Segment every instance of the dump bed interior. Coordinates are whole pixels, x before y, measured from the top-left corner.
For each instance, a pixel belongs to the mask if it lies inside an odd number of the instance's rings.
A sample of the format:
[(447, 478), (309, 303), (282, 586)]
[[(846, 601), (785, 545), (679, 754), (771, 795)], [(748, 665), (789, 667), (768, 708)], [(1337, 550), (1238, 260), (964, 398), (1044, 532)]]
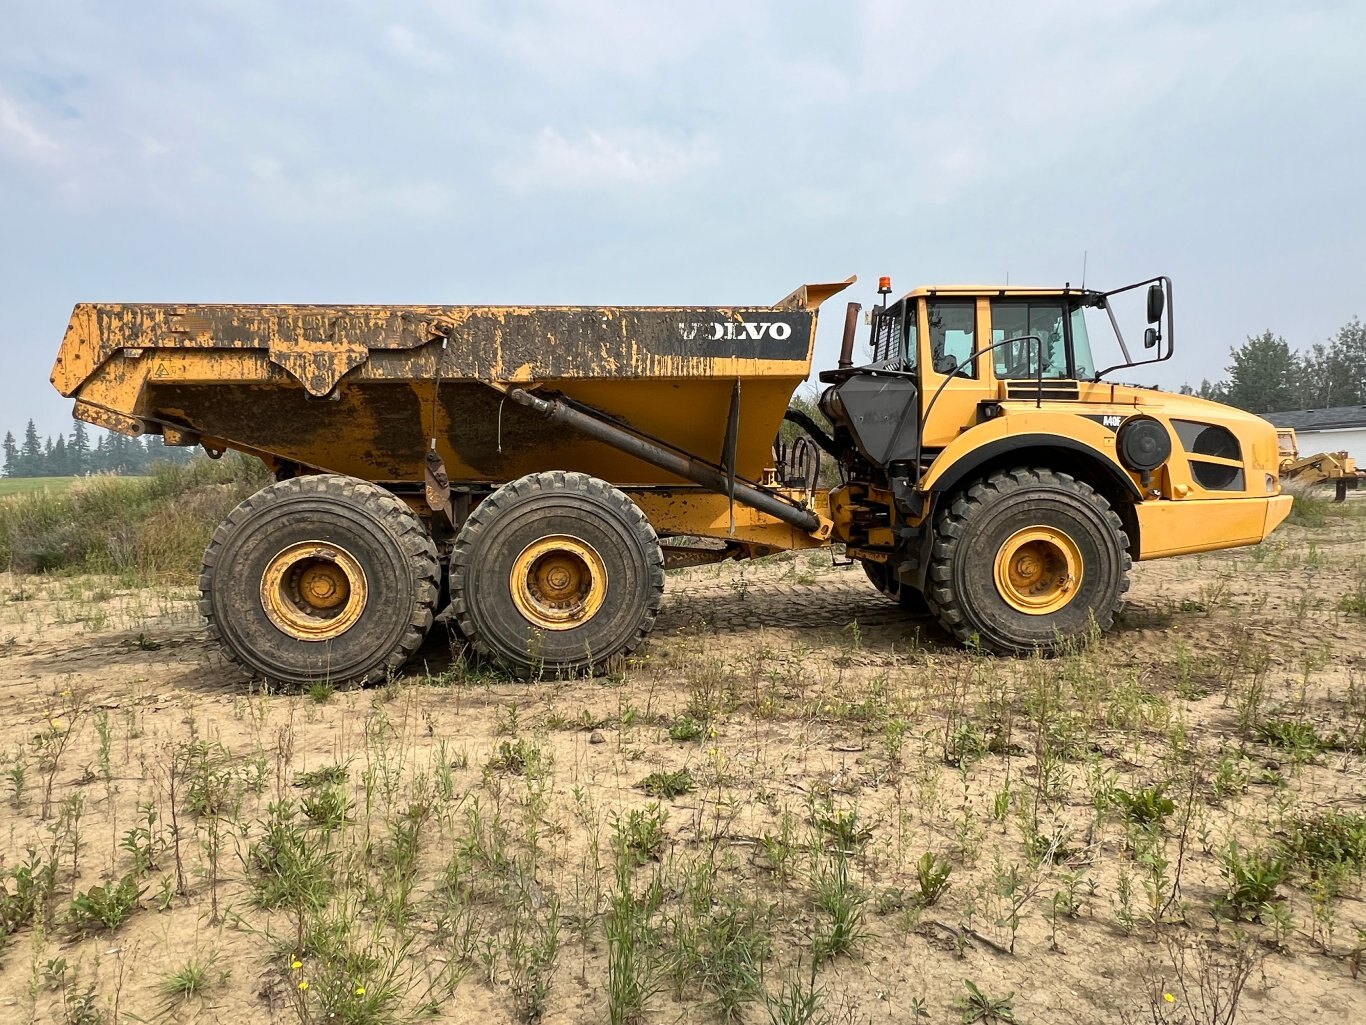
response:
[(377, 481), (417, 481), (433, 438), (453, 481), (502, 481), (547, 468), (579, 470), (621, 485), (670, 485), (679, 479), (622, 452), (549, 424), (536, 413), (504, 398), (498, 387), (515, 384), (544, 394), (558, 393), (688, 453), (719, 462), (737, 381), (740, 407), (736, 471), (751, 478), (761, 473), (791, 395), (810, 372), (818, 306), (850, 282), (803, 286), (774, 306), (738, 307), (255, 306), (144, 304), (81, 304), (75, 308), (51, 377), (56, 388), (76, 400), (75, 416), (124, 433), (163, 433), (169, 443), (201, 443)]

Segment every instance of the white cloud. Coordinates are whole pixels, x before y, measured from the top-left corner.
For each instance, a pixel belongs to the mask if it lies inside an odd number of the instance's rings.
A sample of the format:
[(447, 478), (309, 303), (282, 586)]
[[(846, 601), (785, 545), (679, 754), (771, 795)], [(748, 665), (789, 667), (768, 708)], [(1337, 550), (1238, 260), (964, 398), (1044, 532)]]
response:
[(538, 134), (525, 155), (503, 164), (499, 177), (515, 191), (589, 191), (621, 188), (646, 189), (673, 184), (719, 162), (719, 154), (707, 138), (675, 139), (650, 130), (629, 129), (606, 133), (592, 130), (572, 141), (553, 128), (546, 127)]
[(6, 140), (16, 149), (21, 157), (47, 159), (55, 155), (58, 148), (56, 142), (33, 123), (14, 101), (0, 94), (0, 140)]
[(448, 55), (425, 41), (410, 27), (400, 24), (392, 24), (384, 32), (385, 42), (390, 51), (403, 62), (410, 63), (428, 69), (439, 69), (450, 64)]

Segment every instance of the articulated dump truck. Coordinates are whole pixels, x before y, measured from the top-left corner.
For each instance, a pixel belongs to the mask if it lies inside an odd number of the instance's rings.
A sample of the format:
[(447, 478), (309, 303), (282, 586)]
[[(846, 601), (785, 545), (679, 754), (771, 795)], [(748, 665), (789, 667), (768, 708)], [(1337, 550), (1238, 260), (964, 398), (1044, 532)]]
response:
[[(1162, 277), (1113, 291), (981, 287), (919, 288), (892, 302), (886, 278), (870, 321), (871, 362), (853, 360), (861, 307), (848, 304), (839, 366), (821, 373), (823, 424), (788, 403), (811, 372), (818, 308), (849, 281), (805, 285), (774, 305), (739, 307), (250, 306), (81, 304), (75, 308), (51, 378), (81, 420), (128, 435), (160, 434), (167, 444), (252, 454), (273, 468), (277, 481), (243, 502), (216, 531), (204, 555), (200, 609), (226, 654), (252, 675), (282, 684), (371, 682), (398, 671), (443, 610), (476, 654), (519, 677), (593, 672), (632, 652), (649, 632), (662, 602), (666, 568), (838, 545), (892, 601), (937, 619), (962, 642), (1000, 653), (1048, 652), (1113, 623), (1133, 561), (1258, 543), (1287, 515), (1290, 497), (1280, 495), (1276, 430), (1258, 418), (1215, 403), (1104, 381), (1105, 374), (1171, 356), (1170, 280)], [(1146, 358), (1131, 358), (1110, 297), (1147, 285)], [(1123, 358), (1098, 372), (1084, 314), (1106, 312)], [(837, 466), (840, 485), (821, 488), (820, 461)], [(784, 419), (800, 437), (774, 446)]]

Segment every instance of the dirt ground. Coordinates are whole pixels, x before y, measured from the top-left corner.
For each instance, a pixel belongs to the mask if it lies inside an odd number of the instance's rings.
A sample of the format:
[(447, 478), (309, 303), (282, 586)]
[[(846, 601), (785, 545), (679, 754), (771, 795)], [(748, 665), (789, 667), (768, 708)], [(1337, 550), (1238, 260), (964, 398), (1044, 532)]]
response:
[[(0, 858), (11, 896), (24, 863), (55, 865), (46, 899), (0, 943), (0, 1021), (390, 1021), (424, 1013), (439, 1021), (870, 1021), (1173, 1022), (1366, 1021), (1361, 863), (1311, 846), (1327, 814), (1359, 824), (1366, 809), (1366, 518), (1333, 515), (1319, 528), (1286, 526), (1260, 548), (1137, 565), (1123, 623), (1088, 649), (1049, 661), (978, 657), (875, 593), (859, 570), (807, 555), (670, 574), (664, 611), (642, 657), (605, 679), (520, 684), (464, 669), (440, 627), (401, 680), (357, 693), (263, 694), (215, 653), (184, 587), (128, 588), (111, 579), (0, 577)], [(82, 893), (130, 879), (123, 921), (107, 929)], [(283, 829), (331, 857), (321, 875), (285, 863)], [(293, 887), (278, 901), (266, 889), (273, 871)], [(327, 877), (319, 897), (296, 882)]]

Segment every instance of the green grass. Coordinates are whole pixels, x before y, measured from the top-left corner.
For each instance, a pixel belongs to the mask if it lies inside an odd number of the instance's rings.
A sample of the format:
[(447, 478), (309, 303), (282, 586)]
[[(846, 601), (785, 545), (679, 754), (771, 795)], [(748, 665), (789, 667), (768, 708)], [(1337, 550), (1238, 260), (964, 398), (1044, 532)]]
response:
[(0, 498), (15, 495), (46, 491), (55, 494), (64, 494), (79, 477), (35, 477), (13, 478), (0, 478)]
[[(65, 480), (66, 487), (18, 491), (0, 499), (0, 568), (23, 572), (78, 571), (124, 574), (142, 580), (194, 578), (210, 534), (236, 504), (268, 482), (268, 472), (258, 460), (232, 455), (220, 460), (199, 459), (186, 465), (159, 464), (148, 477), (97, 476)], [(30, 485), (41, 478), (2, 480), (3, 485)]]

